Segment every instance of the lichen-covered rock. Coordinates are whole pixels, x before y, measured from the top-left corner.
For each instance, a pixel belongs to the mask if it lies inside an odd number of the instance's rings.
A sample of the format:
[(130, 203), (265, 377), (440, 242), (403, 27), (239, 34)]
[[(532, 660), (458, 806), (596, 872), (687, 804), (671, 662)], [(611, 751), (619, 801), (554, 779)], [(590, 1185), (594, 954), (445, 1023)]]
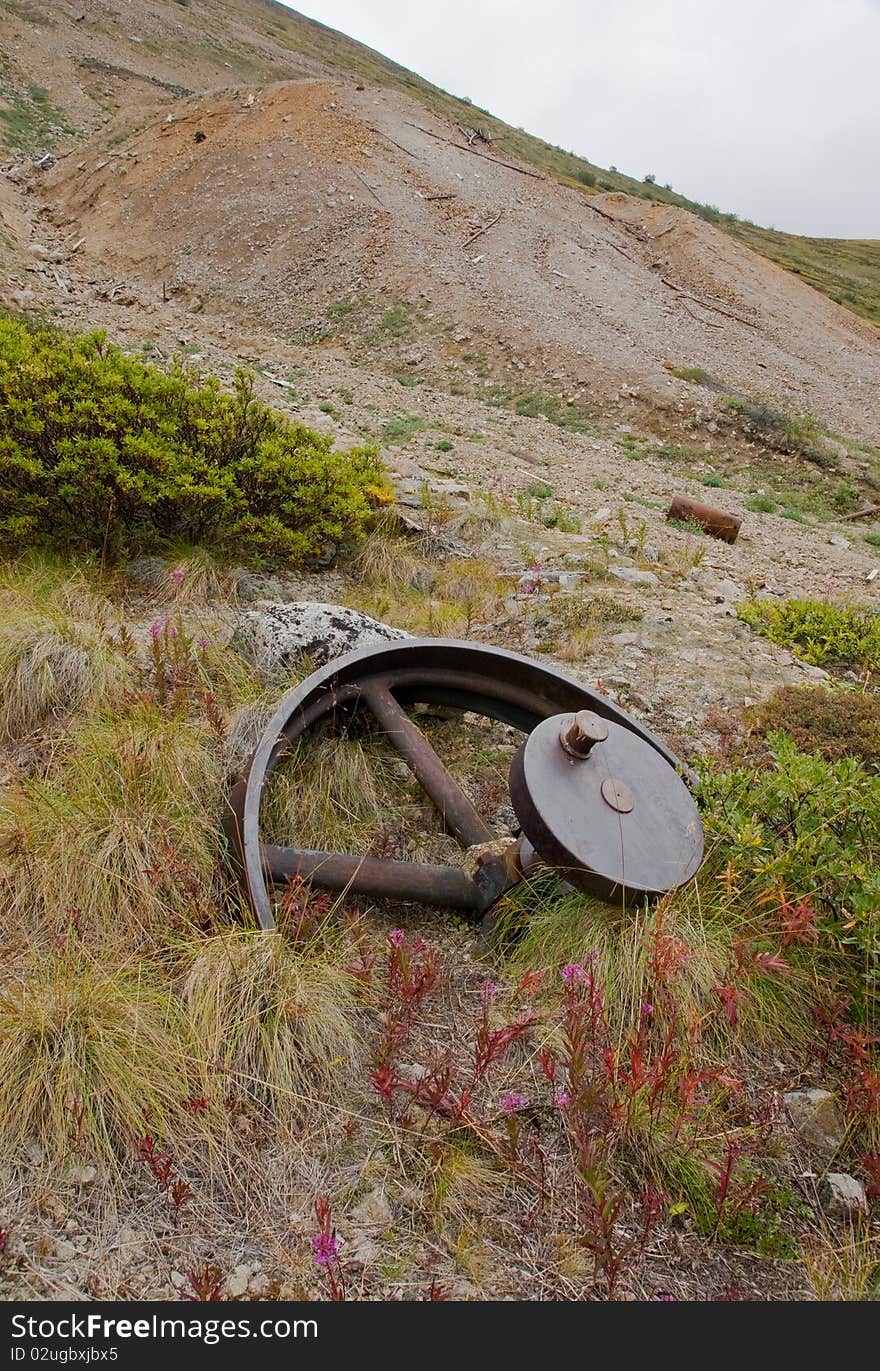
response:
[(407, 638), (411, 635), (346, 606), (307, 601), (265, 605), (244, 613), (237, 619), (232, 644), (261, 669), (270, 673), (291, 667), (304, 658), (319, 666), (354, 649)]

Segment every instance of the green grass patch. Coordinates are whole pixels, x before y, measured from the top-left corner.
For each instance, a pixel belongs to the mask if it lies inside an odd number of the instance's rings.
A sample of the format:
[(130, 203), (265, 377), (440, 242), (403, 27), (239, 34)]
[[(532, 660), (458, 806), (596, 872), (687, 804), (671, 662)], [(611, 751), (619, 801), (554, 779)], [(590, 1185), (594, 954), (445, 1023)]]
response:
[(742, 417), (747, 431), (759, 437), (767, 446), (780, 453), (802, 457), (827, 470), (837, 466), (837, 457), (827, 443), (827, 432), (817, 419), (809, 413), (791, 413), (778, 409), (762, 396), (750, 397), (729, 394), (723, 401), (727, 409)]
[(581, 415), (576, 406), (567, 402), (561, 397), (537, 393), (530, 393), (521, 397), (516, 401), (515, 410), (517, 414), (527, 417), (544, 417), (550, 422), (567, 431), (576, 432), (586, 432), (589, 426), (585, 418)]
[(386, 444), (406, 443), (414, 434), (425, 430), (428, 426), (427, 421), (420, 416), (405, 414), (394, 416), (383, 423), (381, 432), (383, 440)]
[(710, 375), (703, 367), (668, 367), (670, 374), (682, 380), (697, 384), (706, 384), (710, 379)]
[(0, 84), (0, 143), (13, 150), (34, 151), (53, 146), (59, 134), (70, 134), (74, 131), (66, 121), (62, 113), (51, 104), (44, 88), (32, 84), (25, 93)]

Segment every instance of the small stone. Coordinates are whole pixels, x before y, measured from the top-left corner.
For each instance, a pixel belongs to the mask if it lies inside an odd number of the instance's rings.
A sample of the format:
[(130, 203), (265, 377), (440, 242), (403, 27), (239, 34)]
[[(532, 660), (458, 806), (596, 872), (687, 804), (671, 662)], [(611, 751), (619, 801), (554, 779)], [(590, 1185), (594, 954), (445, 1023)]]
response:
[(154, 556), (145, 556), (131, 560), (125, 567), (125, 574), (128, 579), (151, 589), (155, 589), (166, 581), (172, 565), (163, 558)]
[(742, 598), (742, 590), (734, 581), (729, 578), (723, 578), (717, 582), (713, 588), (713, 593), (717, 603), (726, 603), (738, 600)]
[(344, 1253), (346, 1265), (366, 1267), (377, 1262), (383, 1253), (381, 1247), (364, 1229), (356, 1229), (345, 1249)]
[(78, 1255), (76, 1246), (72, 1242), (62, 1239), (54, 1241), (53, 1255), (60, 1260), (70, 1261)]
[(244, 572), (237, 577), (235, 585), (236, 593), (239, 603), (250, 604), (262, 600), (284, 602), (284, 587), (278, 577), (260, 573)]
[(428, 567), (420, 567), (415, 570), (411, 578), (410, 583), (411, 587), (416, 590), (425, 593), (429, 593), (433, 588), (436, 581), (436, 577)]
[(409, 634), (345, 606), (306, 601), (267, 604), (260, 609), (243, 612), (237, 619), (232, 645), (259, 668), (268, 671), (287, 669), (305, 656), (317, 667), (353, 649), (410, 638)]
[(718, 431), (718, 425), (716, 421), (712, 420), (706, 425), (707, 431), (714, 434)]
[(141, 1246), (147, 1242), (149, 1238), (149, 1234), (145, 1231), (123, 1226), (119, 1231), (117, 1237), (117, 1246), (121, 1249), (130, 1249)]
[(868, 1208), (865, 1188), (861, 1181), (845, 1173), (832, 1172), (826, 1175), (820, 1187), (820, 1199), (825, 1213), (834, 1218), (851, 1219), (867, 1213)]
[(601, 524), (610, 519), (612, 512), (609, 507), (602, 507), (593, 514), (588, 517), (591, 524)]
[(825, 680), (829, 678), (829, 673), (822, 668), (812, 664), (802, 662), (798, 659), (793, 659), (793, 664), (798, 666), (807, 677), (814, 680)]
[(242, 1298), (247, 1293), (252, 1271), (249, 1265), (243, 1264), (236, 1267), (226, 1279), (226, 1291), (229, 1298), (234, 1299)]
[(359, 1201), (352, 1211), (352, 1217), (359, 1225), (386, 1228), (391, 1226), (394, 1218), (392, 1209), (385, 1192), (381, 1187), (370, 1192)]
[(93, 1165), (87, 1165), (74, 1163), (67, 1170), (64, 1176), (65, 1183), (82, 1186), (93, 1184), (97, 1178), (98, 1174), (97, 1168)]
[(793, 1127), (806, 1144), (824, 1157), (832, 1157), (842, 1144), (845, 1134), (845, 1122), (836, 1096), (826, 1089), (813, 1088), (785, 1093), (784, 1099)]
[(835, 547), (846, 549), (851, 547), (851, 541), (841, 534), (835, 533), (830, 536), (828, 540), (829, 544)]
[(653, 572), (632, 567), (609, 567), (609, 573), (617, 579), (630, 584), (655, 586), (659, 584), (658, 578)]
[(44, 1159), (42, 1150), (35, 1139), (30, 1139), (24, 1147), (24, 1153), (31, 1166), (38, 1167), (42, 1165)]

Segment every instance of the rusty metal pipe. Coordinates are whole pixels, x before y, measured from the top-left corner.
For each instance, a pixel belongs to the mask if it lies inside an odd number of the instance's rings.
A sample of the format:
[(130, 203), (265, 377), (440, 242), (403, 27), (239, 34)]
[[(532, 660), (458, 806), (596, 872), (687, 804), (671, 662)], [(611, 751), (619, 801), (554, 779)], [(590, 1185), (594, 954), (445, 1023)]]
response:
[(678, 496), (673, 499), (666, 517), (668, 521), (677, 520), (698, 524), (706, 533), (730, 544), (735, 543), (742, 521), (740, 517), (723, 512), (683, 497)]
[(294, 876), (315, 880), (321, 888), (374, 898), (395, 899), (451, 908), (477, 910), (483, 904), (481, 888), (462, 870), (457, 868), (405, 862), (388, 859), (296, 849), (263, 844), (262, 856), (269, 879), (275, 885), (283, 884)]
[(435, 805), (445, 825), (464, 846), (471, 847), (491, 841), (495, 835), (478, 813), (451, 776), (422, 732), (412, 721), (381, 681), (369, 681), (362, 686), (361, 696), (392, 744), (403, 756), (422, 788)]

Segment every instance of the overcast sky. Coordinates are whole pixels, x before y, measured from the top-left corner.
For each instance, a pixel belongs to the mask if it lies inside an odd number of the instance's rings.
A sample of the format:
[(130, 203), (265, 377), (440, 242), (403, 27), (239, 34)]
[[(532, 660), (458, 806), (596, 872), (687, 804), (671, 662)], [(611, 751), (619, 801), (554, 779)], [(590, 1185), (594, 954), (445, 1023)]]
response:
[(370, 45), (440, 86), (593, 161), (640, 177), (649, 172), (684, 194), (767, 225), (806, 234), (880, 239), (880, 0), (528, 0), (303, 0), (293, 7)]

